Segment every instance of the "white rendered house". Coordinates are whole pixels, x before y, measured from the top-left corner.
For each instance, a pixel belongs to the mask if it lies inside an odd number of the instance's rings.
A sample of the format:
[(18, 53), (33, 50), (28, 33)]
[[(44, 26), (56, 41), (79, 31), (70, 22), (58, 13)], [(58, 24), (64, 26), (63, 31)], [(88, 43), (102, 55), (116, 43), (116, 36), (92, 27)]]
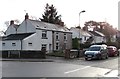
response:
[(72, 38), (76, 38), (81, 39), (80, 41), (83, 45), (87, 40), (88, 39), (92, 36), (88, 33), (88, 32), (81, 29), (75, 27), (71, 27), (70, 30), (72, 33)]
[(11, 23), (7, 30), (6, 31), (6, 37), (3, 38), (1, 44), (2, 42), (2, 51), (15, 52), (17, 51), (20, 55), (21, 50), (22, 51), (41, 51), (41, 49), (45, 48), (48, 54), (50, 52), (57, 51), (67, 49), (71, 49), (72, 47), (72, 33), (65, 27), (59, 26), (61, 25), (46, 23), (47, 22), (42, 22), (37, 20), (33, 20), (29, 19), (29, 16), (26, 12), (25, 19), (20, 25), (15, 25), (13, 20), (12, 22), (11, 20)]

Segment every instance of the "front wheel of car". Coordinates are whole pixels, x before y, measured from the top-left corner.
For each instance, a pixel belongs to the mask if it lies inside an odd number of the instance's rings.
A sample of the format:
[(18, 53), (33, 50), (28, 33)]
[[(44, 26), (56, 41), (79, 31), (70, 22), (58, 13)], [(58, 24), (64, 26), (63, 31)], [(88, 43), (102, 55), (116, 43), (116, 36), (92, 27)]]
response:
[(106, 59), (108, 59), (108, 53), (106, 56)]
[(88, 58), (85, 58), (86, 61), (88, 61)]

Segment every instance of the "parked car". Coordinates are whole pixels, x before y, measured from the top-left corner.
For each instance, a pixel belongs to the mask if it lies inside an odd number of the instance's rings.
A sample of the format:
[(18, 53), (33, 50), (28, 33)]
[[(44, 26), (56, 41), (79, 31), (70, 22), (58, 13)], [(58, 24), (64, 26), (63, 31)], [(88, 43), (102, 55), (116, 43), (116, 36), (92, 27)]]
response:
[(85, 60), (98, 59), (107, 59), (108, 57), (107, 45), (93, 45), (91, 46), (90, 46), (88, 50), (85, 51)]
[(108, 55), (111, 56), (119, 56), (119, 54), (118, 49), (114, 46), (109, 46), (107, 47), (108, 51)]
[(118, 49), (118, 57), (120, 54), (120, 49)]

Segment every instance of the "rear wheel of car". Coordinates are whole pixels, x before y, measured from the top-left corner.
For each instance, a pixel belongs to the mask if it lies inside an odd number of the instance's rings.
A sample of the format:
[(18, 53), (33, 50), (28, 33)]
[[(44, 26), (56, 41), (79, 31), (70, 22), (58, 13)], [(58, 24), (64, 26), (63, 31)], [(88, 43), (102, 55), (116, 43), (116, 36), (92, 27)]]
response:
[(116, 52), (114, 55), (115, 57), (119, 55), (117, 54)]
[(108, 53), (106, 56), (106, 59), (108, 59)]
[(89, 58), (85, 58), (86, 61), (90, 61), (92, 59)]
[(85, 60), (88, 60), (88, 58), (85, 58)]
[(119, 56), (119, 53), (116, 55)]
[(99, 56), (98, 58), (99, 60), (103, 59), (102, 56)]

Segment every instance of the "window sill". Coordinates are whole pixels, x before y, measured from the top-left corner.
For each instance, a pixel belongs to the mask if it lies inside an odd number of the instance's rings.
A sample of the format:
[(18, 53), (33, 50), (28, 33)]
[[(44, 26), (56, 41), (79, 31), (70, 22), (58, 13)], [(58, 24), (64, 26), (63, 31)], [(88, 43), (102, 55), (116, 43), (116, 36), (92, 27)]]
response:
[(49, 39), (47, 37), (43, 37), (40, 39)]

